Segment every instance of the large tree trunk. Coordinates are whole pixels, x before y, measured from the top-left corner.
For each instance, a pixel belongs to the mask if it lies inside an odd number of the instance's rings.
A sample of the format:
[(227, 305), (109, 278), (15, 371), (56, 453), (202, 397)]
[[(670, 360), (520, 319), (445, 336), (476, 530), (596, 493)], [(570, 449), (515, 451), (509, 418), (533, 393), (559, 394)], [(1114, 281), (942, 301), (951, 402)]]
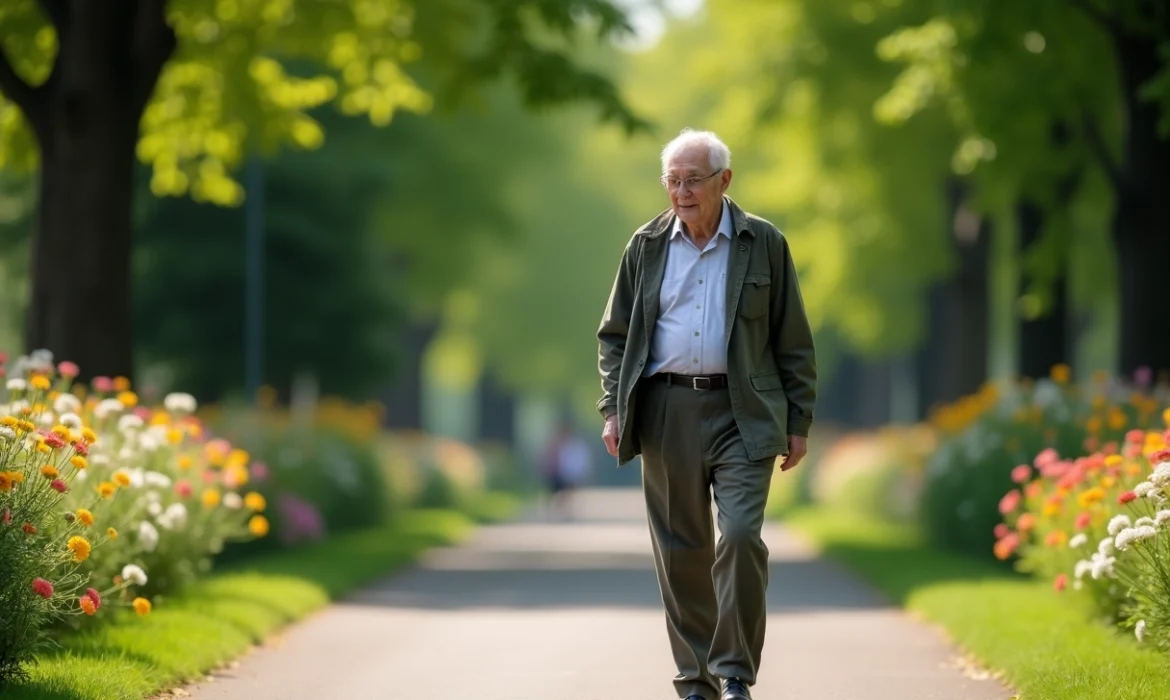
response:
[(1136, 369), (1146, 367), (1158, 374), (1170, 373), (1170, 325), (1165, 322), (1167, 266), (1170, 256), (1170, 141), (1159, 137), (1158, 122), (1161, 110), (1160, 102), (1140, 98), (1140, 89), (1163, 68), (1156, 41), (1147, 37), (1126, 36), (1117, 41), (1128, 118), (1124, 141), (1122, 166), (1113, 173), (1118, 197), (1113, 224), (1120, 285), (1120, 329), (1119, 372), (1131, 377)]
[(978, 390), (987, 379), (989, 352), (989, 287), (988, 272), (990, 249), (990, 227), (988, 221), (977, 216), (967, 202), (966, 184), (952, 180), (946, 188), (952, 217), (949, 233), (954, 246), (956, 269), (951, 278), (935, 286), (930, 293), (927, 338), (919, 356), (919, 409), (925, 414), (941, 403), (948, 403)]
[(98, 374), (131, 376), (133, 370), (130, 283), (131, 224), (133, 168), (140, 118), (161, 70), (175, 47), (175, 37), (164, 17), (165, 0), (120, 0), (100, 3), (45, 0), (42, 5), (57, 30), (59, 49), (50, 78), (40, 86), (30, 86), (14, 73), (6, 57), (0, 59), (0, 89), (21, 108), (36, 137), (41, 152), (40, 189), (32, 242), (32, 294), (28, 312), (26, 346), (51, 350), (57, 358), (79, 363), (83, 380)]
[[(1020, 376), (1032, 379), (1047, 377), (1054, 365), (1070, 362), (1070, 350), (1068, 320), (1068, 276), (1062, 269), (1051, 282), (1051, 292), (1046, 307), (1037, 315), (1029, 317), (1027, 309), (1020, 318), (1018, 340)], [(1020, 234), (1019, 247), (1021, 253), (1026, 253), (1041, 239), (1045, 218), (1044, 210), (1034, 202), (1025, 200), (1017, 206), (1017, 216)], [(1021, 296), (1028, 292), (1029, 282), (1021, 276), (1019, 287)], [(1063, 259), (1059, 264), (1064, 267)]]

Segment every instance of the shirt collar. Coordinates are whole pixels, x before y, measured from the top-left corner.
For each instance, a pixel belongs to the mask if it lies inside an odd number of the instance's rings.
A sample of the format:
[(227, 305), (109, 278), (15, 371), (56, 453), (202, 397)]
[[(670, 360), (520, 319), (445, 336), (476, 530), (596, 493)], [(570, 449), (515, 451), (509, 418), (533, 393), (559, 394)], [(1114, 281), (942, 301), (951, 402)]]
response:
[[(720, 222), (716, 232), (716, 236), (722, 235), (730, 241), (732, 237), (733, 225), (731, 211), (725, 199), (722, 203), (722, 212)], [(671, 238), (674, 239), (682, 234), (682, 226), (680, 220), (676, 214), (673, 218), (671, 234)]]

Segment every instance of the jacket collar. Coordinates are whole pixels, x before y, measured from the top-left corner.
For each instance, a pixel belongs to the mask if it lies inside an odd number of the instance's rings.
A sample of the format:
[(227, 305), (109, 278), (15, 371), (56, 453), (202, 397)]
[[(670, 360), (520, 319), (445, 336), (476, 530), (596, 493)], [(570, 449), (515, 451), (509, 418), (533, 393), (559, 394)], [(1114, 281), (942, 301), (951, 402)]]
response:
[[(667, 208), (642, 228), (643, 235), (654, 238), (671, 232), (675, 216), (671, 208)], [(724, 195), (723, 199), (726, 206), (730, 212), (733, 229), (737, 235), (754, 235), (748, 223), (747, 215), (742, 208), (738, 206), (730, 196)]]

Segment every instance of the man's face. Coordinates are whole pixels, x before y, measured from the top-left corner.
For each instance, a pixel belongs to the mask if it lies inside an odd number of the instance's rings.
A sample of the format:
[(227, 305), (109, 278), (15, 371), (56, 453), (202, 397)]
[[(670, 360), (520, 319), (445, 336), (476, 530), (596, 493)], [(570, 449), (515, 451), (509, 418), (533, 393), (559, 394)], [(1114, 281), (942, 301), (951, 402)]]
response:
[[(697, 224), (710, 224), (718, 221), (722, 204), (722, 197), (730, 182), (732, 173), (728, 168), (711, 177), (716, 169), (711, 167), (708, 147), (701, 145), (694, 145), (679, 150), (668, 160), (665, 177), (673, 211), (689, 228)], [(701, 180), (692, 185), (687, 181)]]

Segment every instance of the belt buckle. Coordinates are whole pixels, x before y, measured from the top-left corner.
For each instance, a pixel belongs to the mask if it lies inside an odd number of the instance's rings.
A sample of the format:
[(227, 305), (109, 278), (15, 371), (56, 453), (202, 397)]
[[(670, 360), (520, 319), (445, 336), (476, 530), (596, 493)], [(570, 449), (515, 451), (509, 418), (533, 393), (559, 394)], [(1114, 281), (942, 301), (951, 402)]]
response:
[(692, 388), (695, 390), (709, 390), (711, 387), (711, 377), (706, 377), (696, 376), (692, 378)]

